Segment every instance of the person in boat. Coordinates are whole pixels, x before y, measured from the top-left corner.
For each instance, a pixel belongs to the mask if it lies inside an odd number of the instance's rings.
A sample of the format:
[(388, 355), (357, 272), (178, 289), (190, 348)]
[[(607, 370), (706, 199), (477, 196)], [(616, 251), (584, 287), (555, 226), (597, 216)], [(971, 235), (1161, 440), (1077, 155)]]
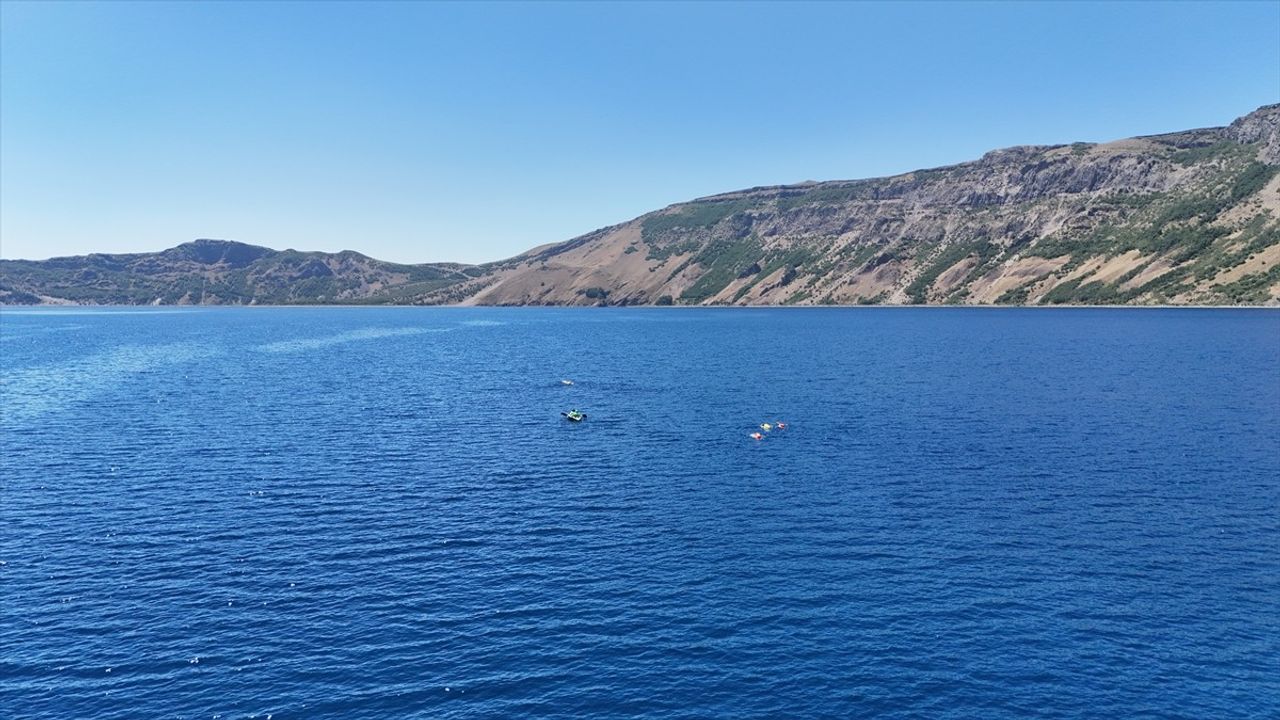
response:
[(573, 409), (567, 412), (563, 412), (562, 415), (571, 421), (576, 422), (582, 421), (587, 416), (576, 409)]

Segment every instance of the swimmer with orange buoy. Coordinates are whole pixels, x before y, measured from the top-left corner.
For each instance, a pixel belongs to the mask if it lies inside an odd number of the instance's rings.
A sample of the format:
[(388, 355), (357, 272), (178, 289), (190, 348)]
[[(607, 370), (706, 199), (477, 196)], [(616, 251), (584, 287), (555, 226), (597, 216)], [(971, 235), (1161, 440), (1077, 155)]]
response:
[(749, 437), (758, 441), (763, 439), (764, 435), (759, 432), (750, 433)]

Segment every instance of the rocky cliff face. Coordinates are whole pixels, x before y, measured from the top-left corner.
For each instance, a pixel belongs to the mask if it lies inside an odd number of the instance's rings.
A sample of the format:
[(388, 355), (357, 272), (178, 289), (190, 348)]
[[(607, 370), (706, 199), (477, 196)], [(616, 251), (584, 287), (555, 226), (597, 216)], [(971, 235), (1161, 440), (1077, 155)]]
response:
[(1245, 144), (1258, 143), (1260, 147), (1258, 159), (1262, 162), (1272, 165), (1280, 165), (1280, 144), (1276, 141), (1280, 132), (1280, 104), (1264, 107), (1233, 122), (1224, 132), (1224, 137), (1234, 142)]
[(1273, 303), (1280, 299), (1280, 106), (1266, 106), (1223, 128), (1212, 128), (1105, 143), (1013, 148), (991, 152), (975, 162), (878, 179), (757, 188), (687, 202), (489, 267), (485, 276), (428, 295), (420, 300), (492, 304), (537, 304), (1114, 303)]
[(1280, 105), (1266, 106), (1225, 126), (1107, 142), (995, 150), (973, 162), (883, 178), (755, 188), (681, 203), (593, 233), (486, 266), (392, 265), (349, 252), (336, 254), (280, 252), (238, 244), (198, 241), (158, 254), (54, 259), (46, 262), (0, 261), (0, 301), (259, 303), (355, 302), (594, 305), (667, 304), (1193, 304), (1280, 304)]

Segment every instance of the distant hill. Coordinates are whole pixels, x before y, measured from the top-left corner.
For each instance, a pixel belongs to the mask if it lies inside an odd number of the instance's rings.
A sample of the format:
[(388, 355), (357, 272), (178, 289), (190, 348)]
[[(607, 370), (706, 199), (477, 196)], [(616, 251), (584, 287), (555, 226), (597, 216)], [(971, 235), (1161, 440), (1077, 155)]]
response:
[(481, 272), (473, 266), (454, 264), (403, 265), (376, 260), (352, 251), (336, 253), (281, 251), (231, 241), (200, 239), (158, 253), (124, 254), (56, 258), (44, 261), (0, 260), (0, 302), (15, 304), (53, 303), (126, 304), (249, 304), (400, 303), (462, 281)]
[(1280, 304), (1280, 104), (1260, 108), (1226, 126), (1102, 143), (1008, 148), (991, 152), (976, 161), (883, 178), (754, 188), (682, 203), (558, 244), (540, 247), (508, 260), (481, 266), (389, 264), (351, 252), (333, 254), (278, 251), (222, 241), (198, 241), (152, 255), (95, 255), (39, 261), (0, 261), (0, 302), (193, 303), (451, 303), (500, 305), (773, 304)]

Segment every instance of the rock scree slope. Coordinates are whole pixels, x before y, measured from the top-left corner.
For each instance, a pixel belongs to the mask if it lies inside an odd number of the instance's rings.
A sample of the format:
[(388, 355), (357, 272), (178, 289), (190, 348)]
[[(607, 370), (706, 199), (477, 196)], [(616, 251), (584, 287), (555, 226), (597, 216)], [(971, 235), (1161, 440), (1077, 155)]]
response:
[(278, 251), (226, 241), (198, 240), (159, 253), (0, 261), (0, 303), (240, 304), (361, 303), (512, 305), (1105, 304), (1280, 304), (1280, 105), (1268, 105), (1223, 126), (1097, 143), (1006, 148), (966, 163), (873, 179), (759, 187), (680, 203), (610, 227), (487, 265), (384, 263), (350, 251), (334, 254)]

